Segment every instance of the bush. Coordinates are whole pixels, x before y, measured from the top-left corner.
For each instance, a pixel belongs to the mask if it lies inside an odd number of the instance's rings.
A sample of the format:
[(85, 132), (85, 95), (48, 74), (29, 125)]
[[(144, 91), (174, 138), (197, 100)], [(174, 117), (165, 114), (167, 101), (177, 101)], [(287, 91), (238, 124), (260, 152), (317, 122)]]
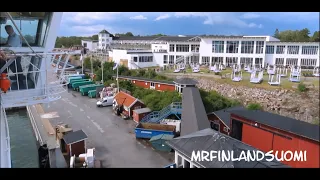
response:
[(256, 103), (250, 103), (247, 105), (247, 109), (250, 110), (263, 110), (263, 108), (260, 104)]
[(300, 92), (304, 92), (308, 89), (306, 87), (303, 83), (299, 83), (298, 86), (298, 91)]

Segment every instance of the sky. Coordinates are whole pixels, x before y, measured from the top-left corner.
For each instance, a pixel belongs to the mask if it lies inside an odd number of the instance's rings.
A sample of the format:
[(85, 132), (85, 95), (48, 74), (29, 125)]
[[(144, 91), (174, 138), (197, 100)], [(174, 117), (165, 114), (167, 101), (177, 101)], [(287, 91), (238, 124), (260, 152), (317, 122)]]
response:
[(177, 35), (201, 35), (205, 34), (209, 35), (273, 35), (277, 27), (280, 31), (287, 30), (294, 30), (308, 28), (313, 36), (313, 32), (319, 30), (319, 12), (64, 12), (60, 27), (59, 36), (91, 36), (99, 33), (103, 28), (113, 34), (118, 33), (132, 32), (135, 35), (152, 35), (156, 34)]

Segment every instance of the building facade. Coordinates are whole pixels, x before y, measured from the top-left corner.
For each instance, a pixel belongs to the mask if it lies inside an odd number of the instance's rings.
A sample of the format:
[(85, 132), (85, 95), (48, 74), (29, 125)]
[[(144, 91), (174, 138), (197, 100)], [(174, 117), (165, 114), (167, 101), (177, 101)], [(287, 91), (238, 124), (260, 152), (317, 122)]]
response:
[(112, 49), (109, 53), (109, 58), (115, 62), (128, 61), (128, 65), (129, 69), (133, 69), (157, 66), (161, 67), (169, 65), (173, 65), (178, 63), (191, 64), (197, 63), (200, 64), (205, 64), (210, 66), (216, 63), (221, 63), (228, 67), (234, 64), (243, 65), (254, 65), (265, 67), (268, 65), (275, 65), (280, 66), (293, 65), (302, 66), (303, 69), (312, 69), (319, 66), (319, 42), (280, 42), (280, 40), (269, 36), (169, 36), (153, 37), (119, 37), (114, 39), (111, 44)]

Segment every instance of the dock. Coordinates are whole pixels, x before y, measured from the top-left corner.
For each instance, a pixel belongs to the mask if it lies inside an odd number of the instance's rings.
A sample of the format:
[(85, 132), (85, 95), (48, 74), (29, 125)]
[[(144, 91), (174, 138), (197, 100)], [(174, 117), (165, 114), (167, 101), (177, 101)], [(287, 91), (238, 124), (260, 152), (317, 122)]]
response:
[(42, 146), (46, 145), (48, 149), (49, 153), (50, 168), (64, 168), (68, 167), (68, 166), (63, 155), (61, 151), (60, 146), (56, 138), (56, 133), (49, 120), (49, 119), (40, 117), (44, 114), (44, 111), (41, 105), (39, 104), (35, 105), (27, 106), (28, 115), (29, 115), (32, 126), (35, 133), (36, 138), (40, 145), (41, 146)]

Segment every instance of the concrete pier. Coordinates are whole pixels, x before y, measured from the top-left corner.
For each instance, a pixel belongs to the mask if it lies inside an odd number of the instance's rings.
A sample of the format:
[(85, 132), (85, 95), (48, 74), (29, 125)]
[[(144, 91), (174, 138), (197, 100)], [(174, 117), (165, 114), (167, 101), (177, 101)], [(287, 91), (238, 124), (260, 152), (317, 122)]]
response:
[(56, 139), (55, 131), (48, 119), (40, 117), (44, 114), (44, 111), (41, 105), (30, 105), (32, 106), (27, 106), (28, 115), (29, 115), (31, 123), (35, 133), (36, 138), (40, 145), (41, 146), (45, 145), (46, 144), (48, 149), (50, 165), (51, 168), (64, 168), (68, 167), (68, 166), (62, 153), (58, 142)]

